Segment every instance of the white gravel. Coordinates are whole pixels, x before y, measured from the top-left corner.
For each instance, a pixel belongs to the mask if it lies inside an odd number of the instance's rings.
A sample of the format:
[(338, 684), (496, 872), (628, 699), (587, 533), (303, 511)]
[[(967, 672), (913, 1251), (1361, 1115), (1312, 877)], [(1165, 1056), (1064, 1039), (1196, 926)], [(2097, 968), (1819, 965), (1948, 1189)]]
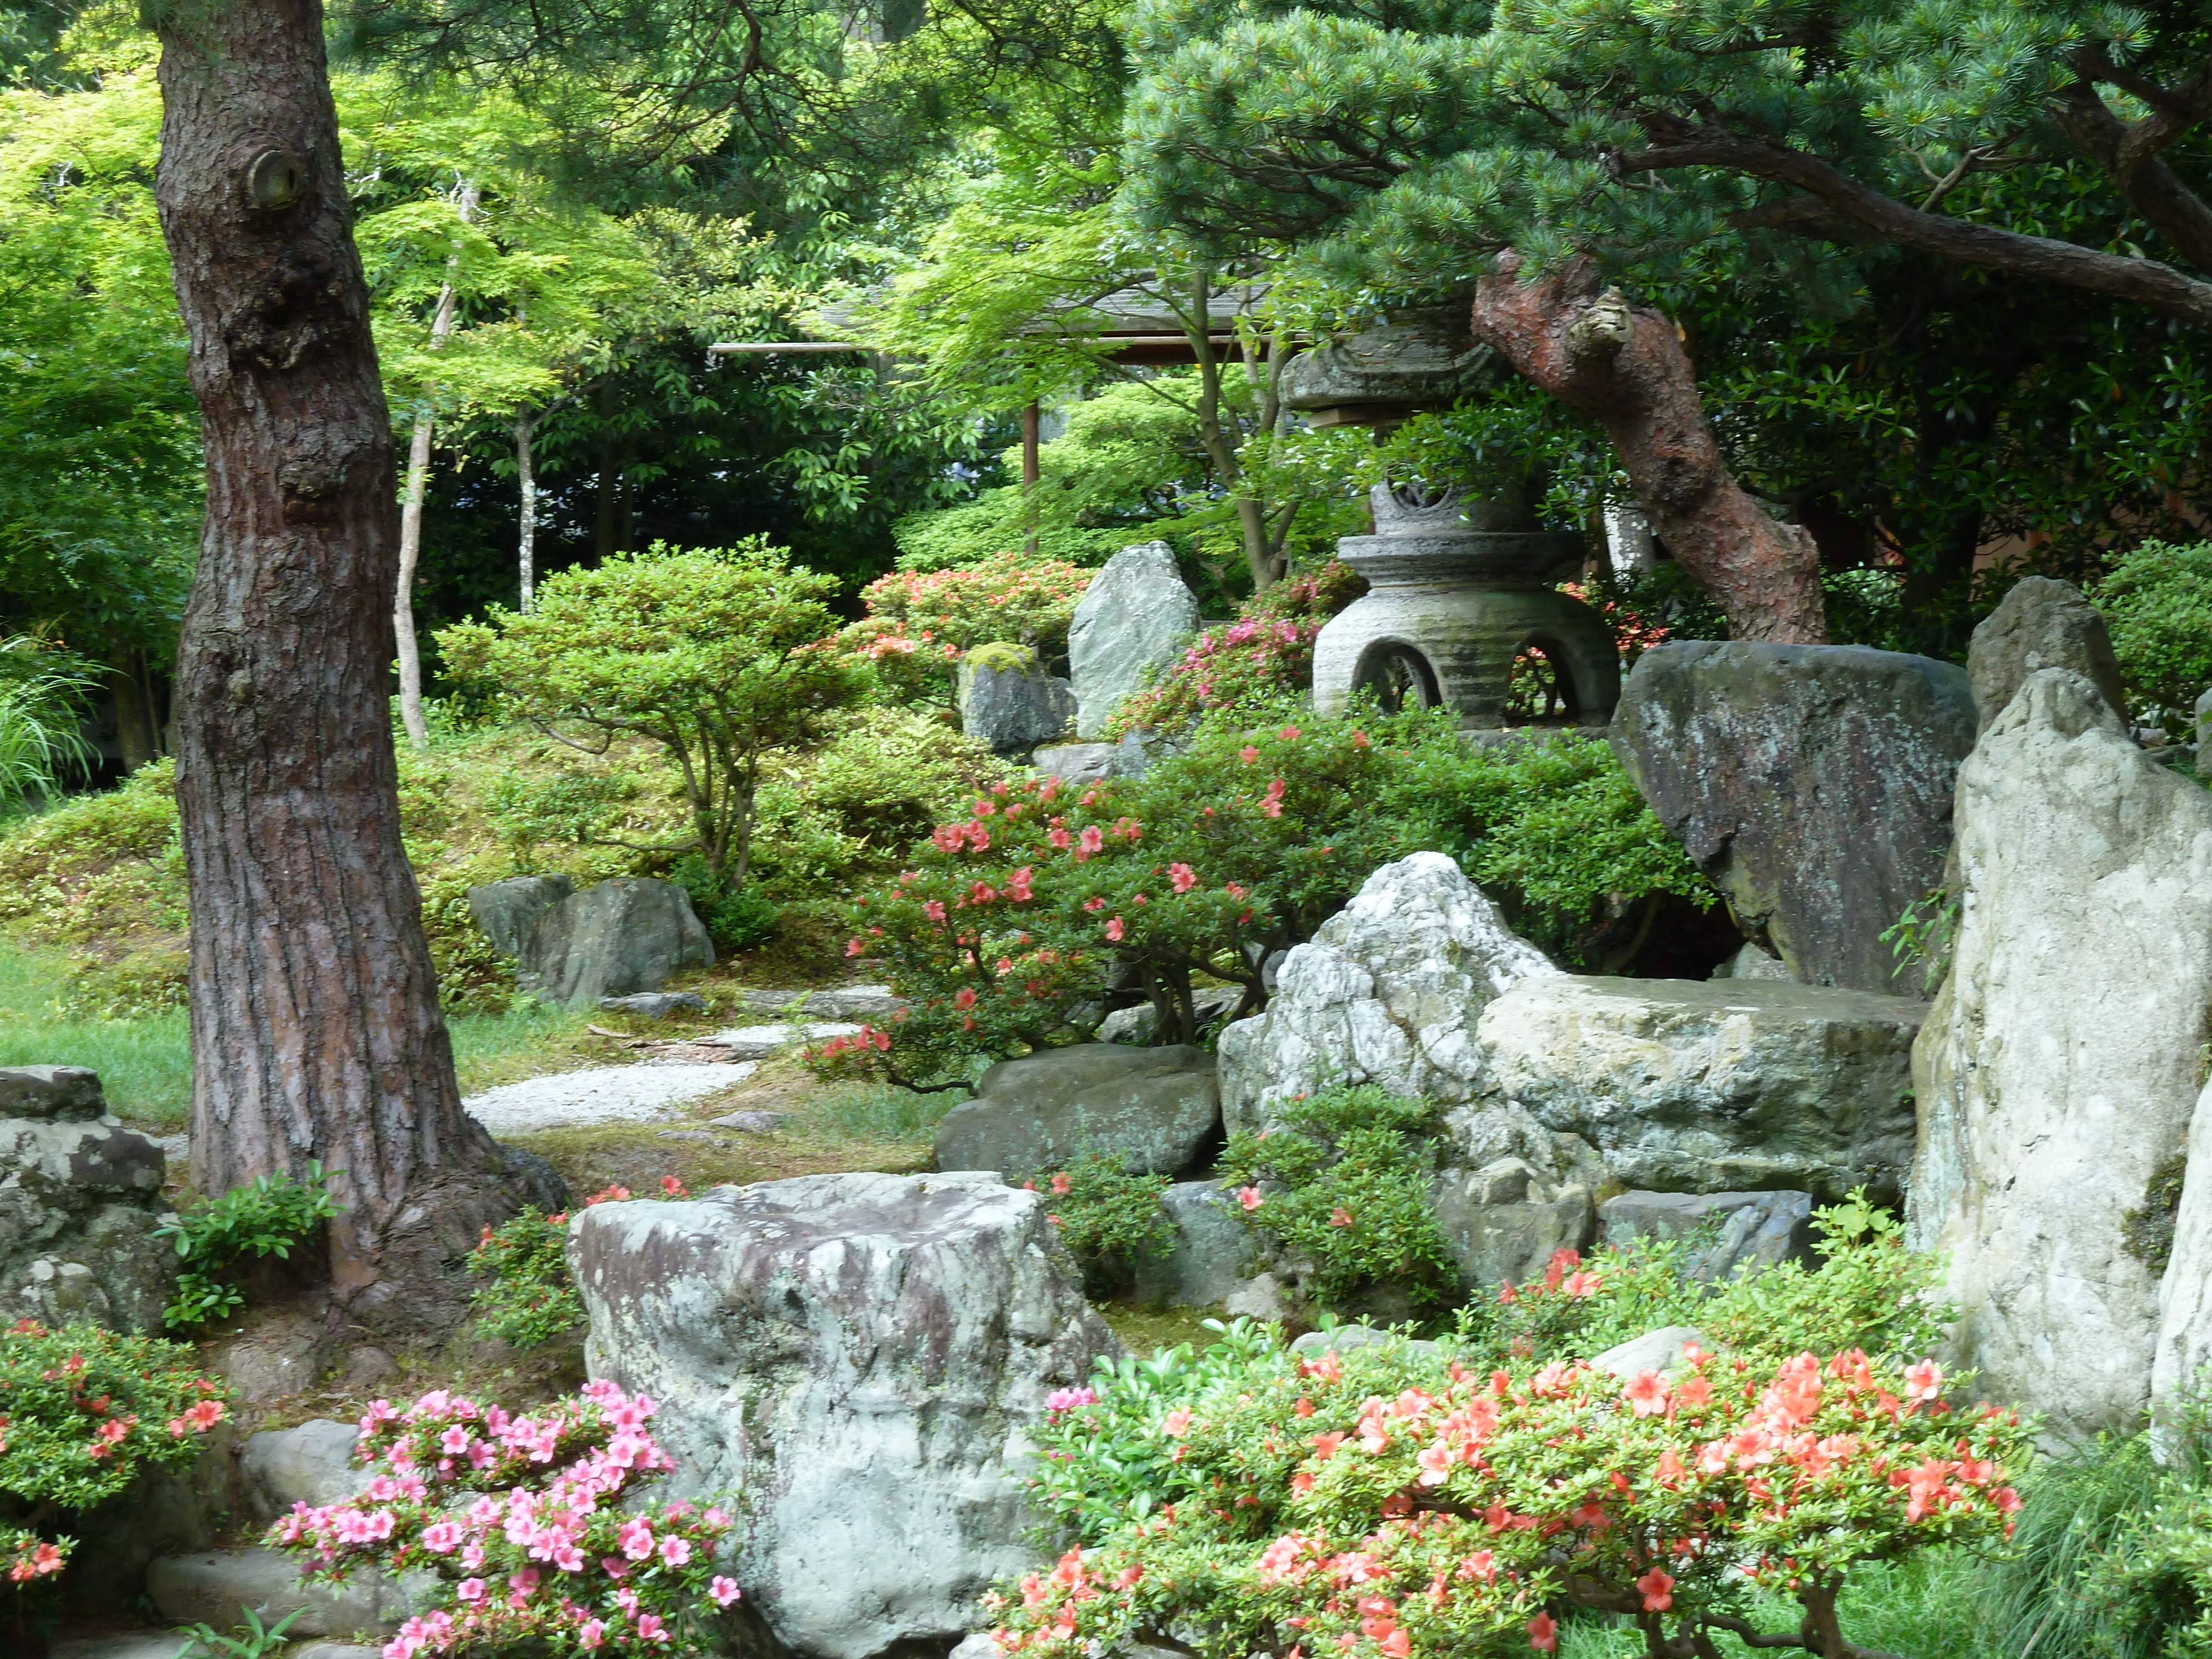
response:
[(596, 1068), (538, 1077), (497, 1087), (464, 1100), (464, 1108), (497, 1138), (556, 1127), (574, 1127), (609, 1121), (647, 1121), (674, 1115), (673, 1108), (744, 1081), (757, 1068), (752, 1062), (731, 1064), (667, 1065), (639, 1064)]

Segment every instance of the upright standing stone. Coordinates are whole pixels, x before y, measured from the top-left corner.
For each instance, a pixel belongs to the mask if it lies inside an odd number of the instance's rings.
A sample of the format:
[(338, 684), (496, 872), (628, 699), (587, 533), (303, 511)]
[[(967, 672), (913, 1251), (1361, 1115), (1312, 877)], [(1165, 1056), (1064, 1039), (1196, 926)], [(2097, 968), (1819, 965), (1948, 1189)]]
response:
[(1887, 994), (1900, 988), (1893, 951), (1880, 935), (1942, 881), (1950, 841), (1953, 779), (1976, 738), (1975, 708), (1965, 671), (1931, 659), (1863, 647), (1671, 641), (1644, 653), (1631, 674), (1611, 735), (1614, 746), (1645, 799), (1726, 896), (1740, 926), (1773, 950), (1799, 981)]
[(2154, 1270), (2130, 1251), (2126, 1218), (2146, 1206), (2154, 1172), (2185, 1145), (2198, 1091), (2197, 1060), (2212, 1014), (2212, 793), (2146, 757), (2094, 682), (2068, 670), (2033, 672), (1959, 772), (1958, 831), (1965, 899), (1952, 969), (1914, 1048), (1914, 1077), (1921, 1117), (1908, 1212), (1911, 1244), (1948, 1255), (1961, 1358), (1980, 1370), (1979, 1392), (2045, 1412), (2062, 1434), (2131, 1423), (2148, 1402), (2160, 1313)]
[(1020, 644), (993, 643), (975, 647), (962, 659), (957, 674), (957, 696), (963, 731), (1002, 757), (1025, 757), (1036, 747), (1064, 735), (1076, 710), (1070, 682), (1046, 673), (1032, 647)]
[(1201, 622), (1197, 601), (1180, 576), (1171, 548), (1164, 541), (1127, 546), (1116, 554), (1087, 587), (1075, 611), (1069, 632), (1069, 654), (1079, 736), (1099, 735), (1121, 703), (1173, 664)]
[(522, 956), (531, 934), (547, 911), (574, 893), (574, 881), (566, 875), (517, 877), (469, 888), (465, 897), (473, 919), (500, 954), (512, 958)]
[(2067, 668), (2091, 680), (2115, 711), (2124, 717), (2126, 707), (2121, 674), (2104, 617), (2075, 586), (2063, 581), (2033, 575), (2016, 583), (1993, 612), (1974, 629), (1969, 651), (1968, 672), (1981, 730), (1986, 730), (2004, 710), (2029, 674), (2045, 668)]

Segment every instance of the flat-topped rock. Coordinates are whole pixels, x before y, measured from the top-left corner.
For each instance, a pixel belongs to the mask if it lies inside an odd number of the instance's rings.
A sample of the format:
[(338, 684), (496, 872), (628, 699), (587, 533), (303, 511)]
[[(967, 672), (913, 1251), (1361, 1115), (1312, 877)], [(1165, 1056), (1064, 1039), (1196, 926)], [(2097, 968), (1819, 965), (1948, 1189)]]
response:
[(1176, 1173), (1192, 1169), (1218, 1138), (1220, 1094), (1212, 1059), (1198, 1048), (1178, 1045), (1146, 1048), (1112, 1043), (1085, 1042), (997, 1063), (982, 1074), (975, 1098), (953, 1109), (939, 1125), (935, 1143), (939, 1167), (947, 1170), (994, 1170), (1017, 1179), (1058, 1170), (1094, 1151), (1109, 1154), (1132, 1172)]
[(743, 988), (735, 994), (734, 1000), (742, 1007), (775, 1015), (823, 1021), (885, 1021), (907, 1004), (886, 985), (863, 984), (819, 989)]
[(1079, 1272), (1048, 1219), (1049, 1201), (983, 1174), (911, 1176), (845, 1173), (720, 1189), (696, 1200), (599, 1204), (572, 1222), (568, 1254), (590, 1320), (589, 1370), (659, 1401), (653, 1432), (677, 1463), (664, 1488), (669, 1498), (744, 1493), (747, 1522), (731, 1540), (731, 1571), (781, 1651), (807, 1659), (884, 1659), (947, 1650), (972, 1627), (982, 1592), (1033, 1565), (1027, 1431), (1044, 1419), (1052, 1393), (1087, 1382), (1096, 1358), (1120, 1355), (1120, 1345), (1082, 1295)]
[(1911, 1045), (1929, 1012), (1924, 1003), (1863, 992), (1761, 980), (1675, 981), (1559, 975), (1523, 980), (1485, 1008), (1477, 1030), (1501, 1089), (1547, 1128), (1579, 1136), (1596, 1148), (1613, 1177), (1636, 1188), (1689, 1193), (1790, 1188), (1834, 1200), (1863, 1183), (1893, 1202), (1913, 1152)]

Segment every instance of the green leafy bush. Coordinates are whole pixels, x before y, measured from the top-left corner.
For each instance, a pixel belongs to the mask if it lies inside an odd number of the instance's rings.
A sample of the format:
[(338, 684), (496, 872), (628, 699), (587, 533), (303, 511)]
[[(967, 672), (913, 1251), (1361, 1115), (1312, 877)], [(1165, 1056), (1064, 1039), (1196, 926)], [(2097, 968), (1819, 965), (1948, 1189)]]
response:
[(564, 1261), (567, 1213), (545, 1214), (535, 1206), (528, 1206), (498, 1228), (486, 1227), (467, 1261), (469, 1271), (489, 1280), (471, 1292), (482, 1333), (521, 1350), (538, 1347), (582, 1323), (586, 1316)]
[(76, 1540), (51, 1534), (55, 1522), (65, 1515), (88, 1510), (126, 1492), (144, 1470), (187, 1466), (199, 1455), (202, 1437), (228, 1414), (222, 1387), (198, 1369), (191, 1349), (181, 1344), (78, 1325), (52, 1331), (26, 1319), (0, 1334), (0, 1562), (17, 1585), (61, 1571)]
[(0, 639), (0, 810), (54, 796), (68, 781), (84, 776), (98, 759), (97, 751), (79, 730), (97, 679), (91, 665), (33, 635)]
[(1130, 730), (1177, 731), (1207, 713), (1243, 708), (1267, 713), (1284, 695), (1302, 692), (1311, 686), (1313, 641), (1324, 624), (1361, 595), (1368, 584), (1349, 567), (1333, 559), (1310, 575), (1286, 579), (1244, 603), (1235, 623), (1202, 633), (1158, 684), (1130, 698), (1109, 721), (1105, 735), (1116, 739)]
[(164, 1314), (171, 1328), (186, 1328), (224, 1317), (243, 1304), (246, 1292), (234, 1282), (238, 1272), (252, 1260), (286, 1259), (340, 1211), (324, 1185), (326, 1177), (319, 1163), (310, 1162), (305, 1181), (269, 1174), (212, 1199), (203, 1197), (156, 1236), (173, 1237), (186, 1267), (180, 1272), (176, 1296)]
[[(489, 1281), (471, 1292), (471, 1304), (479, 1315), (482, 1332), (521, 1350), (540, 1346), (584, 1322), (584, 1311), (568, 1267), (564, 1250), (568, 1212), (547, 1213), (526, 1206), (520, 1213), (498, 1227), (485, 1226), (466, 1264), (470, 1271)], [(617, 1183), (586, 1197), (584, 1206), (631, 1200), (631, 1189)], [(663, 1176), (659, 1197), (679, 1199), (690, 1196), (677, 1176)]]
[(2130, 690), (2144, 699), (2174, 738), (2184, 736), (2197, 698), (2212, 684), (2212, 542), (2185, 545), (2149, 540), (2119, 560), (2092, 596), (2106, 617), (2121, 671)]
[(1790, 1261), (1741, 1275), (1724, 1285), (1707, 1286), (1680, 1278), (1679, 1243), (1644, 1242), (1598, 1250), (1586, 1261), (1574, 1251), (1561, 1251), (1541, 1278), (1471, 1304), (1457, 1316), (1456, 1344), (1482, 1363), (1588, 1358), (1643, 1332), (1672, 1324), (1694, 1325), (1729, 1352), (1776, 1358), (1834, 1341), (1895, 1358), (1933, 1349), (1954, 1314), (1933, 1292), (1941, 1263), (1905, 1247), (1902, 1224), (1858, 1192), (1844, 1203), (1815, 1211), (1817, 1268)]
[(784, 552), (755, 538), (733, 549), (676, 551), (665, 544), (549, 576), (526, 616), (494, 610), (489, 623), (458, 623), (436, 635), (450, 672), (463, 681), (495, 685), (514, 713), (588, 753), (607, 754), (618, 738), (646, 738), (662, 746), (674, 762), (692, 820), (690, 836), (672, 842), (606, 835), (602, 841), (662, 855), (696, 850), (716, 877), (742, 885), (750, 866), (755, 792), (769, 755), (815, 742), (829, 714), (856, 696), (861, 686), (849, 655), (823, 647), (835, 620), (826, 604), (838, 580), (793, 567)]
[(1314, 1265), (1310, 1287), (1326, 1306), (1342, 1309), (1360, 1291), (1386, 1285), (1403, 1291), (1417, 1310), (1432, 1310), (1455, 1298), (1462, 1277), (1437, 1224), (1431, 1196), (1437, 1162), (1437, 1113), (1432, 1103), (1403, 1098), (1372, 1085), (1325, 1091), (1278, 1108), (1279, 1126), (1266, 1133), (1241, 1132), (1231, 1137), (1220, 1162), (1225, 1184), (1241, 1194), (1238, 1212), (1248, 1227), (1282, 1252)]
[(1168, 1176), (1128, 1172), (1118, 1159), (1095, 1150), (1044, 1177), (1045, 1188), (1039, 1188), (1035, 1176), (1022, 1182), (1027, 1189), (1048, 1191), (1054, 1203), (1048, 1218), (1083, 1267), (1087, 1291), (1097, 1299), (1126, 1290), (1139, 1257), (1148, 1250), (1164, 1249), (1173, 1242), (1174, 1228), (1159, 1200), (1170, 1183)]

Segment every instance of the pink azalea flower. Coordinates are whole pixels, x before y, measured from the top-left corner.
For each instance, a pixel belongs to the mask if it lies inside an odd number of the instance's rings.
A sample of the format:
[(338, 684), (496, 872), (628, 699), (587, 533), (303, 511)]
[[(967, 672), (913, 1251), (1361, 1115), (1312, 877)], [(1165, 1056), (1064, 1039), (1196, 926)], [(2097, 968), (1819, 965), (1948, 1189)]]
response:
[(708, 1593), (719, 1607), (726, 1608), (741, 1596), (741, 1590), (736, 1582), (726, 1576), (718, 1575), (712, 1579)]

